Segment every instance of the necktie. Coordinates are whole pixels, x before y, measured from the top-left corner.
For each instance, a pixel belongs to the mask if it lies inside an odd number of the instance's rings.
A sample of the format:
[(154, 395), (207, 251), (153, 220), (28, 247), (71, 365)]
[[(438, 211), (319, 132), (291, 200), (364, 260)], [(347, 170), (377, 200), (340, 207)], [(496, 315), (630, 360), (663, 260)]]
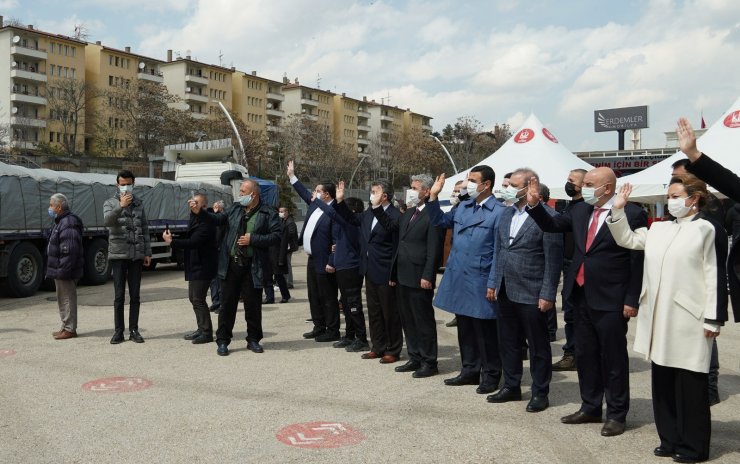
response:
[(410, 224), (414, 222), (414, 220), (418, 217), (419, 213), (419, 209), (417, 208), (415, 208), (414, 212), (407, 226), (407, 229)]
[[(593, 217), (590, 225), (587, 232), (585, 251), (588, 251), (592, 244), (598, 229), (599, 219), (600, 214), (606, 210), (601, 208), (596, 208), (593, 213)], [(584, 276), (584, 265), (582, 262), (576, 274), (576, 281), (578, 285), (583, 286), (585, 281)], [(585, 262), (585, 255), (584, 260)]]

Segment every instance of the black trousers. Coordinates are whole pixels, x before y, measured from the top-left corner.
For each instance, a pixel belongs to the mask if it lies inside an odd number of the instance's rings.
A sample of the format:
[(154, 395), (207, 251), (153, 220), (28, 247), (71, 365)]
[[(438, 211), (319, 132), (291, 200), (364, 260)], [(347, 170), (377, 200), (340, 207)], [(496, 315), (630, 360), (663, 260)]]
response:
[(498, 385), (502, 371), (502, 362), (499, 352), (498, 332), (496, 319), (480, 319), (457, 314), (458, 327), (458, 339), (460, 350), (462, 366), (461, 373), (462, 377), (480, 378), (480, 383), (487, 385)]
[(228, 345), (233, 337), (233, 332), (240, 295), (244, 298), (245, 317), (247, 325), (247, 333), (246, 340), (258, 342), (263, 338), (262, 321), (262, 288), (255, 288), (251, 271), (252, 263), (250, 259), (243, 265), (239, 265), (231, 259), (226, 277), (222, 282), (221, 289), (221, 308), (218, 316), (218, 326), (216, 334), (217, 343)]
[[(573, 355), (575, 351), (575, 308), (571, 298), (569, 299), (563, 299), (562, 303), (563, 309), (564, 328), (565, 336), (565, 343), (562, 348), (564, 353)], [(572, 262), (572, 260), (565, 258), (563, 268), (563, 276), (567, 275), (568, 269)]]
[(283, 274), (274, 274), (274, 280), (271, 278), (266, 279), (263, 284), (265, 299), (274, 301), (275, 295), (273, 286), (273, 282), (277, 283), (282, 299), (290, 299), (291, 297), (285, 275)]
[(408, 355), (410, 360), (431, 367), (437, 367), (438, 347), (436, 324), (432, 302), (434, 291), (420, 288), (413, 288), (398, 284), (396, 288), (399, 302), (399, 311), (401, 323), (405, 337)]
[(366, 279), (366, 298), (368, 310), (371, 350), (379, 355), (389, 355), (399, 357), (403, 344), (403, 335), (399, 313), (397, 309), (395, 289), (386, 283), (380, 284), (373, 283), (370, 279)]
[(321, 274), (315, 271), (314, 266), (313, 258), (309, 255), (307, 266), (307, 281), (309, 301), (311, 315), (315, 329), (319, 329), (333, 335), (339, 335), (340, 329), (340, 325), (338, 301), (338, 288), (335, 274)]
[(655, 423), (661, 443), (667, 450), (701, 460), (708, 459), (711, 433), (711, 417), (707, 385), (707, 374), (676, 368), (662, 366), (652, 363), (652, 394)]
[(575, 352), (582, 404), (581, 411), (589, 415), (602, 417), (602, 400), (606, 399), (607, 409), (606, 417), (624, 423), (629, 409), (630, 398), (629, 391), (629, 366), (626, 335), (629, 321), (623, 316), (623, 311), (600, 311), (589, 308), (586, 304), (583, 288), (576, 285), (573, 290), (572, 296), (575, 307), (575, 330), (577, 342)]
[(337, 270), (335, 275), (339, 289), (341, 293), (342, 310), (345, 317), (345, 337), (350, 340), (357, 339), (363, 341), (367, 341), (367, 334), (361, 294), (363, 278), (359, 271), (359, 267), (356, 268)]
[(210, 280), (195, 280), (188, 282), (188, 295), (195, 314), (198, 330), (207, 335), (212, 335), (213, 331), (209, 308), (206, 299), (211, 282)]
[(497, 321), (500, 353), (502, 358), (505, 387), (514, 388), (520, 388), (523, 371), (523, 364), (520, 339), (525, 336), (529, 347), (530, 371), (532, 379), (532, 396), (547, 396), (549, 392), (549, 386), (552, 376), (552, 354), (549, 341), (548, 324), (548, 313), (554, 313), (554, 309), (544, 313), (539, 310), (536, 304), (521, 304), (509, 300), (503, 283), (497, 296), (499, 312)]
[(129, 299), (129, 330), (139, 330), (138, 324), (140, 307), (140, 287), (143, 265), (143, 260), (112, 259), (111, 263), (114, 287), (114, 322), (115, 332), (124, 331), (125, 327), (124, 318), (124, 310), (126, 286), (128, 283)]

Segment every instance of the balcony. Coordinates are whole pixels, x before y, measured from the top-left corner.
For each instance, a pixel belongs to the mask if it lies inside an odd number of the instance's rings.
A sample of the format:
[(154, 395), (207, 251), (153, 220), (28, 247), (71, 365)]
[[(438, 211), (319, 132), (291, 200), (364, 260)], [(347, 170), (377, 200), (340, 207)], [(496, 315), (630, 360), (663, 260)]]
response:
[(36, 142), (32, 141), (19, 140), (15, 140), (11, 142), (11, 144), (14, 148), (31, 150), (36, 149)]
[(11, 48), (11, 54), (15, 56), (20, 56), (32, 58), (37, 59), (41, 59), (46, 60), (48, 56), (46, 50), (19, 45), (12, 45)]
[(365, 118), (369, 119), (371, 116), (371, 114), (370, 113), (366, 111), (358, 110), (357, 114), (359, 118)]
[(378, 131), (382, 134), (387, 134), (389, 135), (393, 133), (394, 132), (390, 129), (386, 128), (382, 128)]
[(186, 92), (183, 98), (187, 101), (192, 101), (204, 103), (208, 103), (209, 99), (208, 96), (204, 95)]
[(318, 115), (306, 113), (305, 112), (302, 116), (309, 120), (314, 121), (318, 121), (319, 119)]
[(364, 138), (358, 138), (357, 143), (361, 146), (367, 146), (370, 144), (369, 140), (368, 140)]
[(10, 98), (11, 102), (19, 102), (45, 106), (48, 102), (46, 98), (41, 96), (35, 95), (31, 95), (23, 93), (11, 93)]
[(200, 76), (192, 75), (187, 74), (189, 75), (185, 75), (185, 80), (186, 82), (195, 84), (200, 85), (208, 85), (208, 78)]
[(395, 120), (394, 117), (393, 117), (389, 115), (381, 115), (380, 118), (381, 121), (385, 121), (392, 122)]
[(163, 83), (163, 78), (161, 74), (162, 73), (150, 74), (152, 73), (143, 72), (139, 72), (137, 75), (138, 79), (143, 80), (145, 80), (156, 83)]
[(272, 109), (266, 109), (266, 115), (269, 116), (280, 118), (284, 118), (285, 114), (286, 113), (282, 110)]
[(22, 79), (37, 82), (47, 82), (47, 78), (46, 74), (38, 71), (25, 70), (19, 69), (11, 69), (11, 78)]
[(208, 114), (205, 113), (191, 112), (191, 116), (195, 119), (200, 119), (200, 120), (209, 118), (208, 117)]
[(12, 116), (10, 119), (11, 126), (18, 126), (40, 128), (46, 128), (46, 121), (36, 117), (18, 116)]
[(357, 124), (359, 125), (357, 127), (358, 131), (362, 131), (367, 132), (371, 131), (371, 127), (368, 125)]
[(422, 128), (423, 132), (424, 131), (432, 132), (433, 129), (431, 125), (427, 124), (422, 124), (421, 128)]
[(300, 101), (302, 106), (318, 107), (318, 101), (316, 100), (301, 98), (301, 100)]
[(282, 102), (285, 100), (285, 96), (281, 94), (270, 92), (269, 91), (266, 95), (267, 100), (279, 101)]
[(275, 133), (279, 133), (282, 132), (282, 127), (278, 125), (273, 125), (271, 124), (266, 126), (266, 130), (269, 132)]

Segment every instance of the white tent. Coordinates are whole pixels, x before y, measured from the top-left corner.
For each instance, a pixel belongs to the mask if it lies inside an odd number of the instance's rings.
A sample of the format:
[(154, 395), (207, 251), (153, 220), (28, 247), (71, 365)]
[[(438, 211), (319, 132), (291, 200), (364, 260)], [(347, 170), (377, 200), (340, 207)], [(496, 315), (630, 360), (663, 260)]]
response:
[[(697, 144), (699, 150), (736, 173), (740, 173), (740, 98), (738, 98), (730, 109), (717, 121), (698, 139)], [(661, 203), (665, 201), (666, 192), (671, 176), (672, 169), (671, 165), (676, 161), (687, 157), (679, 150), (677, 153), (662, 161), (640, 172), (618, 179), (618, 185), (628, 182), (633, 185), (633, 191), (630, 197), (631, 200), (644, 203)], [(716, 194), (715, 189), (709, 189)]]
[[(497, 151), (476, 164), (492, 166), (496, 174), (495, 190), (500, 186), (503, 175), (518, 168), (527, 167), (533, 169), (540, 177), (540, 181), (550, 188), (551, 198), (558, 199), (567, 199), (564, 190), (564, 185), (571, 170), (580, 168), (588, 170), (594, 169), (591, 165), (580, 159), (561, 144), (551, 132), (546, 129), (535, 115), (531, 114), (516, 133)], [(439, 196), (443, 203), (448, 200), (456, 182), (467, 178), (470, 169), (448, 178), (442, 191)]]

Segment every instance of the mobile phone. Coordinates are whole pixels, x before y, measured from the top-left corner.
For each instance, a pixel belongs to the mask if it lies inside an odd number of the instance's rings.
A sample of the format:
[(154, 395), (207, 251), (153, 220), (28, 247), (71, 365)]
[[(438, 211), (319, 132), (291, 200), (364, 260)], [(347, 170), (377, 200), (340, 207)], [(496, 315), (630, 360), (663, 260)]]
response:
[(169, 232), (167, 233), (171, 232), (169, 230), (169, 225), (167, 224), (165, 224), (165, 232)]

